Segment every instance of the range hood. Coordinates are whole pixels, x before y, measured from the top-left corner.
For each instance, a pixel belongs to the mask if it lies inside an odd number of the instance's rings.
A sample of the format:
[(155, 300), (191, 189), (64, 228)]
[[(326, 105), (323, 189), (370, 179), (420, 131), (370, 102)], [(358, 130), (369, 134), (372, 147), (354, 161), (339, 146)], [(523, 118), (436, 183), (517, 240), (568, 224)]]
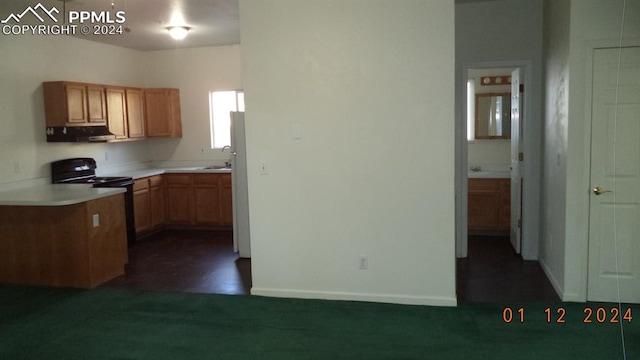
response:
[(115, 135), (110, 132), (106, 126), (80, 126), (76, 127), (46, 127), (47, 142), (103, 142), (116, 139)]

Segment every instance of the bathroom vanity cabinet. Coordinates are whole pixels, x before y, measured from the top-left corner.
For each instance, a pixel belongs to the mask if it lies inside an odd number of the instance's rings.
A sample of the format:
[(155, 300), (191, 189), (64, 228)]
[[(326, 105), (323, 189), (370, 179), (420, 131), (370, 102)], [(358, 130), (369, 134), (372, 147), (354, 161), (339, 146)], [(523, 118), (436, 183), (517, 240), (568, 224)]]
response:
[(510, 226), (510, 179), (480, 178), (468, 178), (468, 231), (469, 235), (508, 235)]

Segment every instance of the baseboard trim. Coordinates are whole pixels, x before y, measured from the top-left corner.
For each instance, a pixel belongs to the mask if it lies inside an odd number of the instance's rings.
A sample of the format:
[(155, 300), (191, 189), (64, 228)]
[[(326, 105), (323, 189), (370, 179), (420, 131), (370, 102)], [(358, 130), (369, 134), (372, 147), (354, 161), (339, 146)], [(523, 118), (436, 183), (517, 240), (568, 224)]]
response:
[(407, 305), (447, 306), (452, 307), (457, 306), (457, 301), (455, 297), (422, 296), (406, 295), (379, 294), (363, 293), (337, 292), (327, 292), (300, 290), (278, 289), (254, 287), (250, 290), (252, 295), (271, 297), (288, 298), (314, 299), (331, 300), (372, 302), (402, 304)]
[(538, 261), (547, 277), (558, 295), (561, 299), (564, 299), (565, 297), (564, 291), (562, 287), (558, 282), (549, 268), (545, 261), (541, 258)]

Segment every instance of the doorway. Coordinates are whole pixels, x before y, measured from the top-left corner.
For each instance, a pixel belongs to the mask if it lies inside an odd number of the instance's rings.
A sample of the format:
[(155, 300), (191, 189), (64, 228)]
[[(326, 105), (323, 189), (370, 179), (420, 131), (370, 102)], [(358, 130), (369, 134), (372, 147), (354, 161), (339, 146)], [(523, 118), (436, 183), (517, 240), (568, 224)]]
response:
[[(521, 212), (519, 221), (512, 215), (507, 218), (514, 218), (516, 227), (521, 235), (521, 255), (524, 260), (538, 260), (539, 211), (540, 171), (535, 167), (539, 166), (540, 148), (537, 143), (540, 131), (540, 124), (526, 119), (531, 119), (534, 113), (533, 103), (539, 101), (539, 94), (533, 93), (532, 66), (531, 61), (508, 61), (510, 62), (468, 63), (463, 65), (461, 81), (458, 93), (460, 97), (458, 121), (456, 125), (456, 254), (457, 258), (465, 258), (468, 253), (468, 182), (471, 163), (474, 159), (469, 157), (469, 145), (470, 132), (475, 130), (469, 128), (467, 119), (469, 115), (470, 107), (466, 100), (468, 92), (467, 88), (470, 71), (488, 71), (497, 69), (502, 72), (506, 69), (519, 69), (521, 83), (519, 87), (525, 95), (521, 104), (520, 115), (522, 119), (519, 134), (517, 166), (522, 180), (518, 185), (511, 184), (510, 188), (521, 190), (521, 197), (511, 196), (512, 199), (521, 198), (521, 203), (510, 207)], [(502, 165), (506, 164), (506, 157), (512, 157), (513, 149), (503, 146)], [(501, 170), (510, 171), (509, 167), (515, 166), (510, 158), (508, 167)]]
[[(519, 209), (520, 190), (514, 186), (514, 190), (518, 190), (514, 197), (511, 193), (512, 161), (511, 149), (513, 144), (517, 147), (519, 143), (517, 127), (513, 128), (512, 123), (518, 125), (519, 121), (512, 118), (513, 108), (518, 108), (517, 104), (512, 104), (512, 73), (518, 68), (488, 68), (486, 69), (469, 69), (467, 73), (467, 111), (466, 115), (467, 131), (467, 179), (467, 215), (467, 227), (469, 235), (495, 235), (510, 236), (510, 231), (512, 214), (511, 209)], [(513, 249), (520, 254), (520, 244), (515, 240)], [(514, 215), (516, 221), (521, 217), (518, 210)], [(513, 140), (512, 132), (517, 134)]]
[[(529, 120), (535, 112), (532, 104), (540, 99), (533, 93), (532, 64), (526, 60), (511, 62), (475, 63), (464, 64), (458, 96), (465, 100), (459, 102), (462, 110), (457, 123), (456, 149), (458, 153), (456, 167), (456, 228), (457, 286), (458, 298), (460, 302), (487, 301), (533, 300), (548, 301), (558, 300), (557, 295), (537, 260), (539, 220), (538, 216), (539, 172), (534, 169), (539, 164), (540, 152), (535, 140), (539, 135), (540, 126)], [(473, 124), (477, 123), (474, 103), (465, 101), (475, 99), (475, 93), (468, 84), (473, 77), (475, 85), (487, 81), (489, 85), (479, 93), (512, 93), (511, 86), (515, 83), (517, 114), (517, 132), (509, 137), (469, 140), (477, 138)], [(492, 208), (494, 228), (484, 234), (469, 232), (469, 206), (473, 206), (469, 196), (471, 173), (472, 165), (480, 174), (476, 177), (499, 178), (496, 182), (485, 181), (481, 188), (487, 185), (493, 194), (484, 193), (498, 208)], [(513, 223), (521, 236), (521, 246), (512, 245)], [(520, 168), (515, 185), (512, 181), (512, 169), (515, 165)], [(517, 210), (518, 218), (511, 214), (509, 209)], [(506, 209), (500, 199), (508, 198)], [(519, 195), (512, 195), (510, 189), (517, 189)], [(466, 95), (474, 93), (473, 99)], [(490, 158), (492, 149), (495, 157)], [(498, 173), (499, 177), (490, 174)]]

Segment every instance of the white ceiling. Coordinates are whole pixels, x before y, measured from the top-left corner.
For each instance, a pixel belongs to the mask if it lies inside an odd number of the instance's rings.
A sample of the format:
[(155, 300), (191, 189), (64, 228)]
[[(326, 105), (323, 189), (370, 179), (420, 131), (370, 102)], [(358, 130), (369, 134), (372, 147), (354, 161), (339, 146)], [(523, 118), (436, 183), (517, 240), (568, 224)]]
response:
[[(0, 0), (0, 20), (4, 20), (12, 13), (19, 14), (30, 6), (36, 6), (39, 2), (47, 9), (54, 7), (59, 10), (59, 23), (62, 23), (62, 14), (66, 14), (70, 11), (91, 11), (96, 12), (109, 11), (113, 20), (117, 11), (125, 11), (124, 27), (131, 30), (121, 35), (75, 35), (84, 39), (145, 51), (193, 47), (240, 44), (239, 15), (239, 0), (63, 0)], [(188, 36), (183, 40), (177, 41), (171, 38), (165, 28), (170, 25), (185, 25), (191, 28)], [(35, 16), (27, 14), (19, 24), (42, 24)], [(182, 14), (184, 24), (172, 23), (172, 14), (177, 11)], [(7, 24), (17, 24), (13, 20)]]

